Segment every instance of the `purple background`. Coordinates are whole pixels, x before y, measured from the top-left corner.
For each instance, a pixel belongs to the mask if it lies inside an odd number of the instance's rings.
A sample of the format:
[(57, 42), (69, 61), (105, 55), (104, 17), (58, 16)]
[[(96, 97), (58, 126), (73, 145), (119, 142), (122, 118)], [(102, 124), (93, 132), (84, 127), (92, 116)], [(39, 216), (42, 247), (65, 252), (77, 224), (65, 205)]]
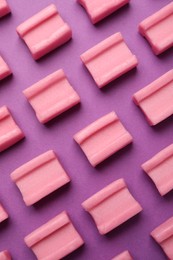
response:
[[(149, 45), (137, 32), (139, 22), (172, 1), (168, 0), (134, 0), (130, 3), (95, 26), (92, 25), (84, 9), (74, 0), (44, 0), (40, 1), (32, 0), (23, 1), (19, 0), (8, 0), (13, 14), (0, 20), (0, 53), (8, 63), (13, 71), (14, 75), (0, 83), (0, 106), (7, 105), (26, 135), (25, 139), (4, 152), (0, 154), (0, 200), (7, 210), (10, 216), (9, 220), (0, 224), (0, 250), (8, 249), (15, 260), (31, 260), (36, 258), (24, 243), (23, 238), (32, 231), (62, 211), (67, 210), (73, 222), (85, 241), (85, 245), (65, 259), (100, 260), (108, 260), (124, 250), (128, 249), (135, 259), (154, 260), (167, 259), (161, 249), (149, 235), (154, 228), (173, 215), (173, 191), (162, 198), (152, 182), (141, 169), (140, 165), (173, 141), (173, 121), (171, 117), (153, 128), (149, 126), (140, 110), (132, 103), (131, 95), (173, 67), (173, 48), (158, 57), (153, 54)], [(72, 180), (70, 184), (48, 196), (34, 206), (26, 207), (19, 191), (10, 179), (10, 174), (13, 170), (34, 157), (48, 150), (53, 148), (57, 153), (62, 163)], [(99, 235), (93, 220), (81, 207), (81, 202), (111, 182), (122, 177), (125, 179), (131, 192), (143, 207), (143, 212), (105, 236)], [(107, 86), (102, 90), (98, 89), (89, 73), (82, 64), (79, 57), (86, 50), (112, 34), (119, 31), (122, 33), (129, 47), (139, 60), (138, 67)], [(96, 169), (92, 167), (79, 147), (73, 140), (73, 135), (87, 125), (112, 110), (116, 112), (125, 126), (135, 139), (133, 143), (104, 162)], [(55, 3), (64, 20), (68, 22), (73, 32), (73, 39), (62, 47), (44, 57), (38, 62), (34, 61), (28, 49), (16, 33), (15, 28), (22, 22), (52, 2)], [(31, 107), (22, 94), (22, 90), (28, 87), (42, 78), (60, 68), (63, 68), (70, 81), (81, 97), (81, 104), (60, 116), (45, 126), (39, 123)]]

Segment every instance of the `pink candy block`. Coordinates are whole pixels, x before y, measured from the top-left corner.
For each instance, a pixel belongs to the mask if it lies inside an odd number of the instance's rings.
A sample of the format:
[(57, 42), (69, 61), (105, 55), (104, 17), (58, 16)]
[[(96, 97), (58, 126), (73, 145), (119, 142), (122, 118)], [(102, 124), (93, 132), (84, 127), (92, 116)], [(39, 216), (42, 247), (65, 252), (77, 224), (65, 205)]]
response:
[(133, 260), (133, 259), (129, 252), (127, 251), (126, 251), (122, 252), (122, 253), (118, 255), (111, 259), (114, 260)]
[(60, 46), (69, 40), (72, 36), (72, 32), (70, 28), (67, 23), (65, 23), (59, 14), (57, 10), (55, 5), (52, 4), (47, 7), (17, 27), (17, 31), (20, 36), (25, 42), (30, 50), (33, 57), (36, 60), (40, 58), (51, 51)]
[(10, 69), (6, 63), (0, 55), (0, 80), (1, 80), (12, 74), (11, 70)]
[(61, 259), (78, 248), (83, 245), (84, 241), (83, 240), (74, 227), (66, 212), (64, 211), (51, 220), (34, 231), (24, 239), (27, 246), (31, 248), (35, 254), (38, 260), (55, 260)]
[(111, 14), (126, 4), (129, 3), (129, 0), (111, 0), (107, 1), (103, 0), (78, 0), (78, 1), (86, 10), (93, 24), (97, 23), (98, 22), (104, 18)]
[(83, 62), (91, 74), (98, 87), (101, 88), (130, 70), (137, 66), (138, 62), (135, 55), (133, 55), (125, 43), (121, 33), (116, 33), (101, 42), (84, 53), (80, 57)]
[(11, 174), (11, 179), (15, 182), (22, 194), (24, 202), (28, 206), (33, 204), (49, 194), (64, 185), (70, 181), (70, 179), (61, 165), (56, 156), (54, 152), (51, 150), (45, 153), (44, 153), (28, 162), (17, 169)]
[(8, 214), (7, 213), (1, 204), (0, 205), (0, 222), (1, 222), (7, 219), (8, 218)]
[(75, 141), (79, 144), (81, 148), (87, 157), (92, 166), (95, 166), (113, 154), (127, 145), (132, 142), (132, 137), (129, 133), (124, 127), (115, 113), (116, 112), (112, 112), (97, 120), (82, 130), (77, 133), (74, 137)]
[(140, 205), (133, 197), (129, 191), (123, 179), (118, 180), (113, 182), (97, 193), (82, 203), (83, 208), (90, 213), (94, 220), (98, 229), (100, 234), (105, 234), (117, 227), (135, 215), (139, 213), (142, 209)]
[(152, 179), (156, 186), (159, 192), (162, 196), (166, 194), (173, 189), (173, 144), (172, 144), (161, 151), (148, 161), (146, 162), (141, 166), (143, 169), (149, 176)]
[(168, 258), (168, 259), (172, 260), (173, 258), (173, 217), (172, 217), (167, 220), (167, 221), (163, 223), (158, 227), (151, 232), (151, 235), (156, 241), (161, 246)]
[(7, 250), (3, 250), (5, 251), (0, 252), (0, 260), (11, 260), (11, 257), (8, 251)]
[(6, 0), (0, 0), (0, 18), (6, 15), (11, 12), (11, 11), (8, 4)]
[(72, 87), (68, 81), (62, 69), (57, 71), (49, 75), (35, 84), (23, 91), (24, 94), (32, 106), (36, 113), (36, 115), (38, 119), (41, 123), (45, 123), (72, 107), (80, 102), (80, 98), (76, 92)]
[(139, 28), (140, 33), (147, 39), (151, 46), (155, 54), (157, 55), (163, 52), (169, 48), (173, 46), (173, 29), (172, 31), (173, 23), (173, 2), (171, 2), (171, 3), (164, 7), (163, 8), (140, 23)]
[(0, 152), (8, 148), (19, 141), (24, 138), (24, 134), (15, 122), (7, 107), (5, 106), (4, 106), (0, 108)]
[(144, 113), (150, 125), (155, 125), (162, 121), (173, 114), (173, 70), (171, 70), (144, 88), (135, 93), (133, 97), (134, 101), (141, 109)]

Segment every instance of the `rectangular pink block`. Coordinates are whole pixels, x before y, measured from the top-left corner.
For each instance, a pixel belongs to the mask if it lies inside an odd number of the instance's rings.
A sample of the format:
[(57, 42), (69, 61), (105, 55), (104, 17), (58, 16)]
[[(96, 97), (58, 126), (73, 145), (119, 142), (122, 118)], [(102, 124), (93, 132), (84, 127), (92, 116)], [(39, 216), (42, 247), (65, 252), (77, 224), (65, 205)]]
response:
[(157, 79), (153, 82), (133, 95), (133, 99), (135, 103), (139, 106), (145, 115), (150, 125), (155, 125), (159, 123), (173, 114), (173, 70), (170, 70), (159, 78)]
[(173, 217), (170, 218), (155, 229), (151, 232), (151, 235), (155, 240), (161, 246), (168, 258), (168, 259), (172, 260), (173, 258)]
[(81, 55), (81, 59), (89, 71), (93, 78), (99, 88), (101, 88), (130, 70), (137, 66), (138, 62), (136, 56), (132, 54), (125, 42), (121, 34), (122, 33), (116, 33), (96, 45)]
[(90, 18), (93, 24), (94, 24), (100, 21), (120, 8), (126, 4), (129, 3), (129, 0), (111, 0), (107, 1), (103, 0), (78, 0), (79, 3), (84, 7)]
[(161, 151), (141, 166), (143, 169), (149, 176), (152, 179), (156, 186), (159, 192), (162, 196), (166, 194), (173, 189), (173, 144), (170, 145)]
[(24, 138), (24, 134), (15, 122), (10, 112), (6, 106), (4, 106), (0, 108), (0, 152), (1, 152), (13, 145), (19, 141)]
[(0, 203), (0, 222), (1, 222), (7, 219), (8, 217), (8, 215), (6, 211)]
[(11, 257), (8, 251), (6, 250), (2, 251), (0, 253), (0, 260), (11, 260)]
[(61, 259), (78, 248), (83, 245), (84, 241), (83, 240), (73, 225), (66, 212), (65, 211), (60, 214), (43, 225), (34, 231), (24, 239), (27, 246), (31, 248), (35, 254), (38, 260), (55, 260)]
[(0, 55), (0, 80), (1, 80), (12, 74), (12, 73), (9, 67), (2, 57)]
[(97, 120), (74, 135), (74, 140), (78, 143), (88, 159), (92, 166), (95, 166), (113, 154), (127, 145), (132, 142), (132, 137), (129, 133), (124, 127), (115, 113), (116, 112), (112, 112)]
[(113, 182), (97, 193), (82, 203), (83, 208), (90, 213), (94, 220), (98, 229), (100, 234), (105, 234), (109, 232), (113, 229), (117, 227), (135, 215), (139, 213), (142, 209), (140, 205), (134, 198), (129, 191), (123, 178), (118, 180)]
[(0, 0), (0, 18), (10, 13), (11, 11), (9, 6), (6, 0)]
[(36, 14), (27, 20), (17, 27), (17, 31), (20, 36), (25, 42), (29, 49), (34, 59), (36, 60), (68, 41), (72, 36), (72, 32), (68, 24), (63, 21), (57, 10), (55, 5), (52, 4), (47, 7)]
[(173, 29), (172, 31), (173, 25), (173, 2), (171, 2), (171, 3), (161, 9), (154, 14), (150, 16), (143, 21), (139, 24), (139, 32), (147, 39), (151, 46), (155, 54), (157, 55), (163, 52), (169, 48), (173, 46)]
[(45, 123), (49, 121), (80, 102), (80, 97), (70, 84), (63, 70), (61, 69), (44, 78), (30, 87), (22, 91), (35, 111), (38, 119), (41, 123)]
[(111, 259), (114, 260), (133, 260), (132, 256), (130, 255), (129, 251), (126, 251), (122, 252), (122, 253), (118, 255)]
[(35, 203), (52, 192), (61, 187), (70, 181), (70, 179), (58, 160), (55, 153), (51, 150), (46, 152), (26, 163), (11, 173), (11, 179), (15, 182), (19, 189), (22, 194), (24, 202), (27, 206), (31, 205)]

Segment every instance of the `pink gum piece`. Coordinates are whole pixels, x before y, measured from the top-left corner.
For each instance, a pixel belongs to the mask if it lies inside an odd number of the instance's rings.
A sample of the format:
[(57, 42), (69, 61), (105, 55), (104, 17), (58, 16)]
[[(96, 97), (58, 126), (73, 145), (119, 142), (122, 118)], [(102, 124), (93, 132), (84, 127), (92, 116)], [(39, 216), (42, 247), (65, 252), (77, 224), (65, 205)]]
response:
[(61, 165), (56, 156), (54, 152), (51, 150), (45, 153), (44, 153), (28, 162), (17, 169), (11, 174), (11, 179), (15, 182), (22, 194), (25, 203), (28, 207), (33, 204), (49, 194), (57, 189), (61, 187), (70, 181), (70, 179)]
[(100, 234), (105, 234), (109, 232), (113, 229), (117, 227), (135, 215), (142, 211), (140, 204), (135, 200), (129, 191), (124, 180), (120, 179), (113, 182), (100, 191), (95, 194), (91, 197), (82, 203), (83, 208), (90, 213), (94, 220), (98, 229)]
[(80, 56), (82, 61), (85, 65), (89, 71), (93, 78), (99, 88), (103, 87), (112, 81), (116, 79), (130, 70), (137, 66), (138, 62), (136, 56), (132, 54), (125, 42), (120, 32), (114, 34), (96, 45), (84, 53)]
[(47, 7), (27, 20), (17, 27), (17, 31), (20, 36), (25, 42), (30, 50), (33, 57), (36, 60), (40, 58), (46, 54), (70, 40), (72, 36), (72, 32), (70, 28), (67, 23), (65, 23), (59, 14), (54, 4), (52, 4)]
[(172, 103), (173, 97), (173, 70), (170, 70), (159, 78), (154, 81), (150, 84), (133, 95), (133, 99), (135, 103), (139, 106), (145, 115), (150, 125), (155, 125), (159, 123), (173, 114), (173, 101)]
[(116, 112), (112, 112), (97, 120), (74, 135), (74, 139), (80, 146), (83, 151), (87, 157), (92, 166), (96, 167), (95, 166), (116, 152), (132, 142), (132, 137), (129, 133), (124, 127), (115, 113)]
[(61, 69), (49, 75), (25, 90), (23, 92), (26, 97), (35, 111), (38, 119), (41, 123), (45, 123), (54, 118), (60, 114), (74, 106), (80, 102), (80, 98), (68, 81), (65, 74), (63, 70)]
[(0, 260), (11, 260), (11, 257), (8, 251), (6, 250), (2, 251), (0, 253)]
[(164, 7), (154, 14), (147, 18), (139, 24), (139, 32), (147, 39), (151, 46), (155, 54), (157, 55), (163, 52), (169, 48), (173, 46), (173, 29), (172, 31), (173, 23), (173, 2), (171, 2), (171, 3)]
[(151, 235), (155, 240), (161, 246), (168, 258), (168, 259), (173, 260), (173, 217), (170, 218), (155, 229), (151, 232)]
[(12, 74), (12, 73), (9, 67), (0, 55), (0, 80), (1, 80)]
[(93, 24), (94, 24), (100, 21), (120, 8), (126, 4), (129, 3), (130, 0), (111, 0), (107, 1), (103, 0), (78, 0), (78, 1), (86, 10)]
[(8, 218), (8, 214), (7, 213), (1, 204), (0, 205), (0, 222), (1, 222), (7, 219)]
[(68, 216), (66, 212), (64, 211), (51, 220), (34, 231), (24, 239), (27, 246), (31, 248), (35, 254), (38, 260), (43, 260), (41, 259), (48, 260), (61, 259), (78, 248), (84, 244), (84, 241), (76, 230)]
[(122, 252), (122, 253), (118, 255), (111, 259), (114, 260), (133, 260), (132, 256), (130, 255), (129, 251), (126, 251)]
[(6, 0), (0, 0), (0, 18), (10, 13), (11, 11), (9, 6)]
[(4, 106), (0, 108), (0, 152), (1, 152), (13, 145), (19, 141), (24, 138), (24, 134), (15, 122), (10, 112), (6, 106)]
[(173, 144), (172, 144), (161, 151), (148, 161), (146, 162), (141, 166), (143, 169), (149, 176), (152, 179), (156, 186), (159, 192), (162, 196), (166, 194), (173, 189)]

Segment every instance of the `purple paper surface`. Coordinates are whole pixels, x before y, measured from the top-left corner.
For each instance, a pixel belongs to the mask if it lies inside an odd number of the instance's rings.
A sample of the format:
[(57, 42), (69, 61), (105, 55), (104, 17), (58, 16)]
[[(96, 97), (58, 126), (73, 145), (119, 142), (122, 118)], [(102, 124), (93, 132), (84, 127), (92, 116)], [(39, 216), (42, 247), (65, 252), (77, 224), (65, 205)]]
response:
[[(0, 224), (0, 251), (8, 248), (14, 260), (29, 260), (36, 259), (31, 250), (27, 248), (23, 240), (26, 235), (64, 210), (68, 212), (75, 226), (85, 241), (85, 245), (70, 255), (65, 259), (86, 260), (108, 260), (125, 250), (129, 250), (135, 259), (146, 260), (161, 260), (166, 258), (162, 250), (149, 235), (152, 230), (173, 215), (173, 192), (161, 197), (151, 180), (142, 170), (140, 165), (165, 147), (173, 142), (173, 116), (154, 127), (150, 127), (139, 108), (134, 104), (131, 97), (138, 90), (150, 83), (173, 67), (173, 48), (158, 57), (154, 55), (147, 41), (139, 34), (137, 29), (139, 22), (172, 1), (168, 0), (132, 0), (129, 5), (122, 8), (95, 26), (90, 21), (84, 9), (74, 0), (29, 0), (25, 1), (17, 0), (7, 0), (13, 13), (0, 20), (0, 53), (8, 63), (13, 72), (13, 76), (0, 83), (0, 106), (7, 105), (27, 137), (22, 141), (0, 154), (0, 200), (9, 213), (9, 220)], [(16, 186), (10, 179), (10, 173), (24, 163), (50, 149), (55, 150), (64, 167), (71, 178), (71, 183), (43, 199), (35, 205), (30, 207), (25, 206), (20, 193)], [(93, 220), (80, 206), (83, 201), (113, 181), (120, 178), (124, 178), (130, 191), (143, 208), (141, 213), (107, 235), (103, 236), (99, 235)], [(107, 86), (102, 90), (98, 89), (92, 78), (82, 63), (79, 56), (85, 51), (107, 37), (118, 31), (120, 31), (132, 52), (137, 56), (139, 63), (138, 67)], [(133, 143), (108, 159), (96, 168), (91, 166), (80, 148), (73, 140), (73, 135), (80, 130), (98, 118), (114, 110), (124, 125), (132, 135), (134, 139)], [(16, 33), (16, 28), (19, 24), (51, 3), (55, 3), (64, 20), (71, 26), (73, 33), (73, 39), (35, 63), (27, 47)], [(81, 104), (61, 115), (46, 125), (39, 124), (34, 112), (22, 93), (23, 90), (44, 77), (61, 68), (63, 68), (70, 82), (81, 97)]]

